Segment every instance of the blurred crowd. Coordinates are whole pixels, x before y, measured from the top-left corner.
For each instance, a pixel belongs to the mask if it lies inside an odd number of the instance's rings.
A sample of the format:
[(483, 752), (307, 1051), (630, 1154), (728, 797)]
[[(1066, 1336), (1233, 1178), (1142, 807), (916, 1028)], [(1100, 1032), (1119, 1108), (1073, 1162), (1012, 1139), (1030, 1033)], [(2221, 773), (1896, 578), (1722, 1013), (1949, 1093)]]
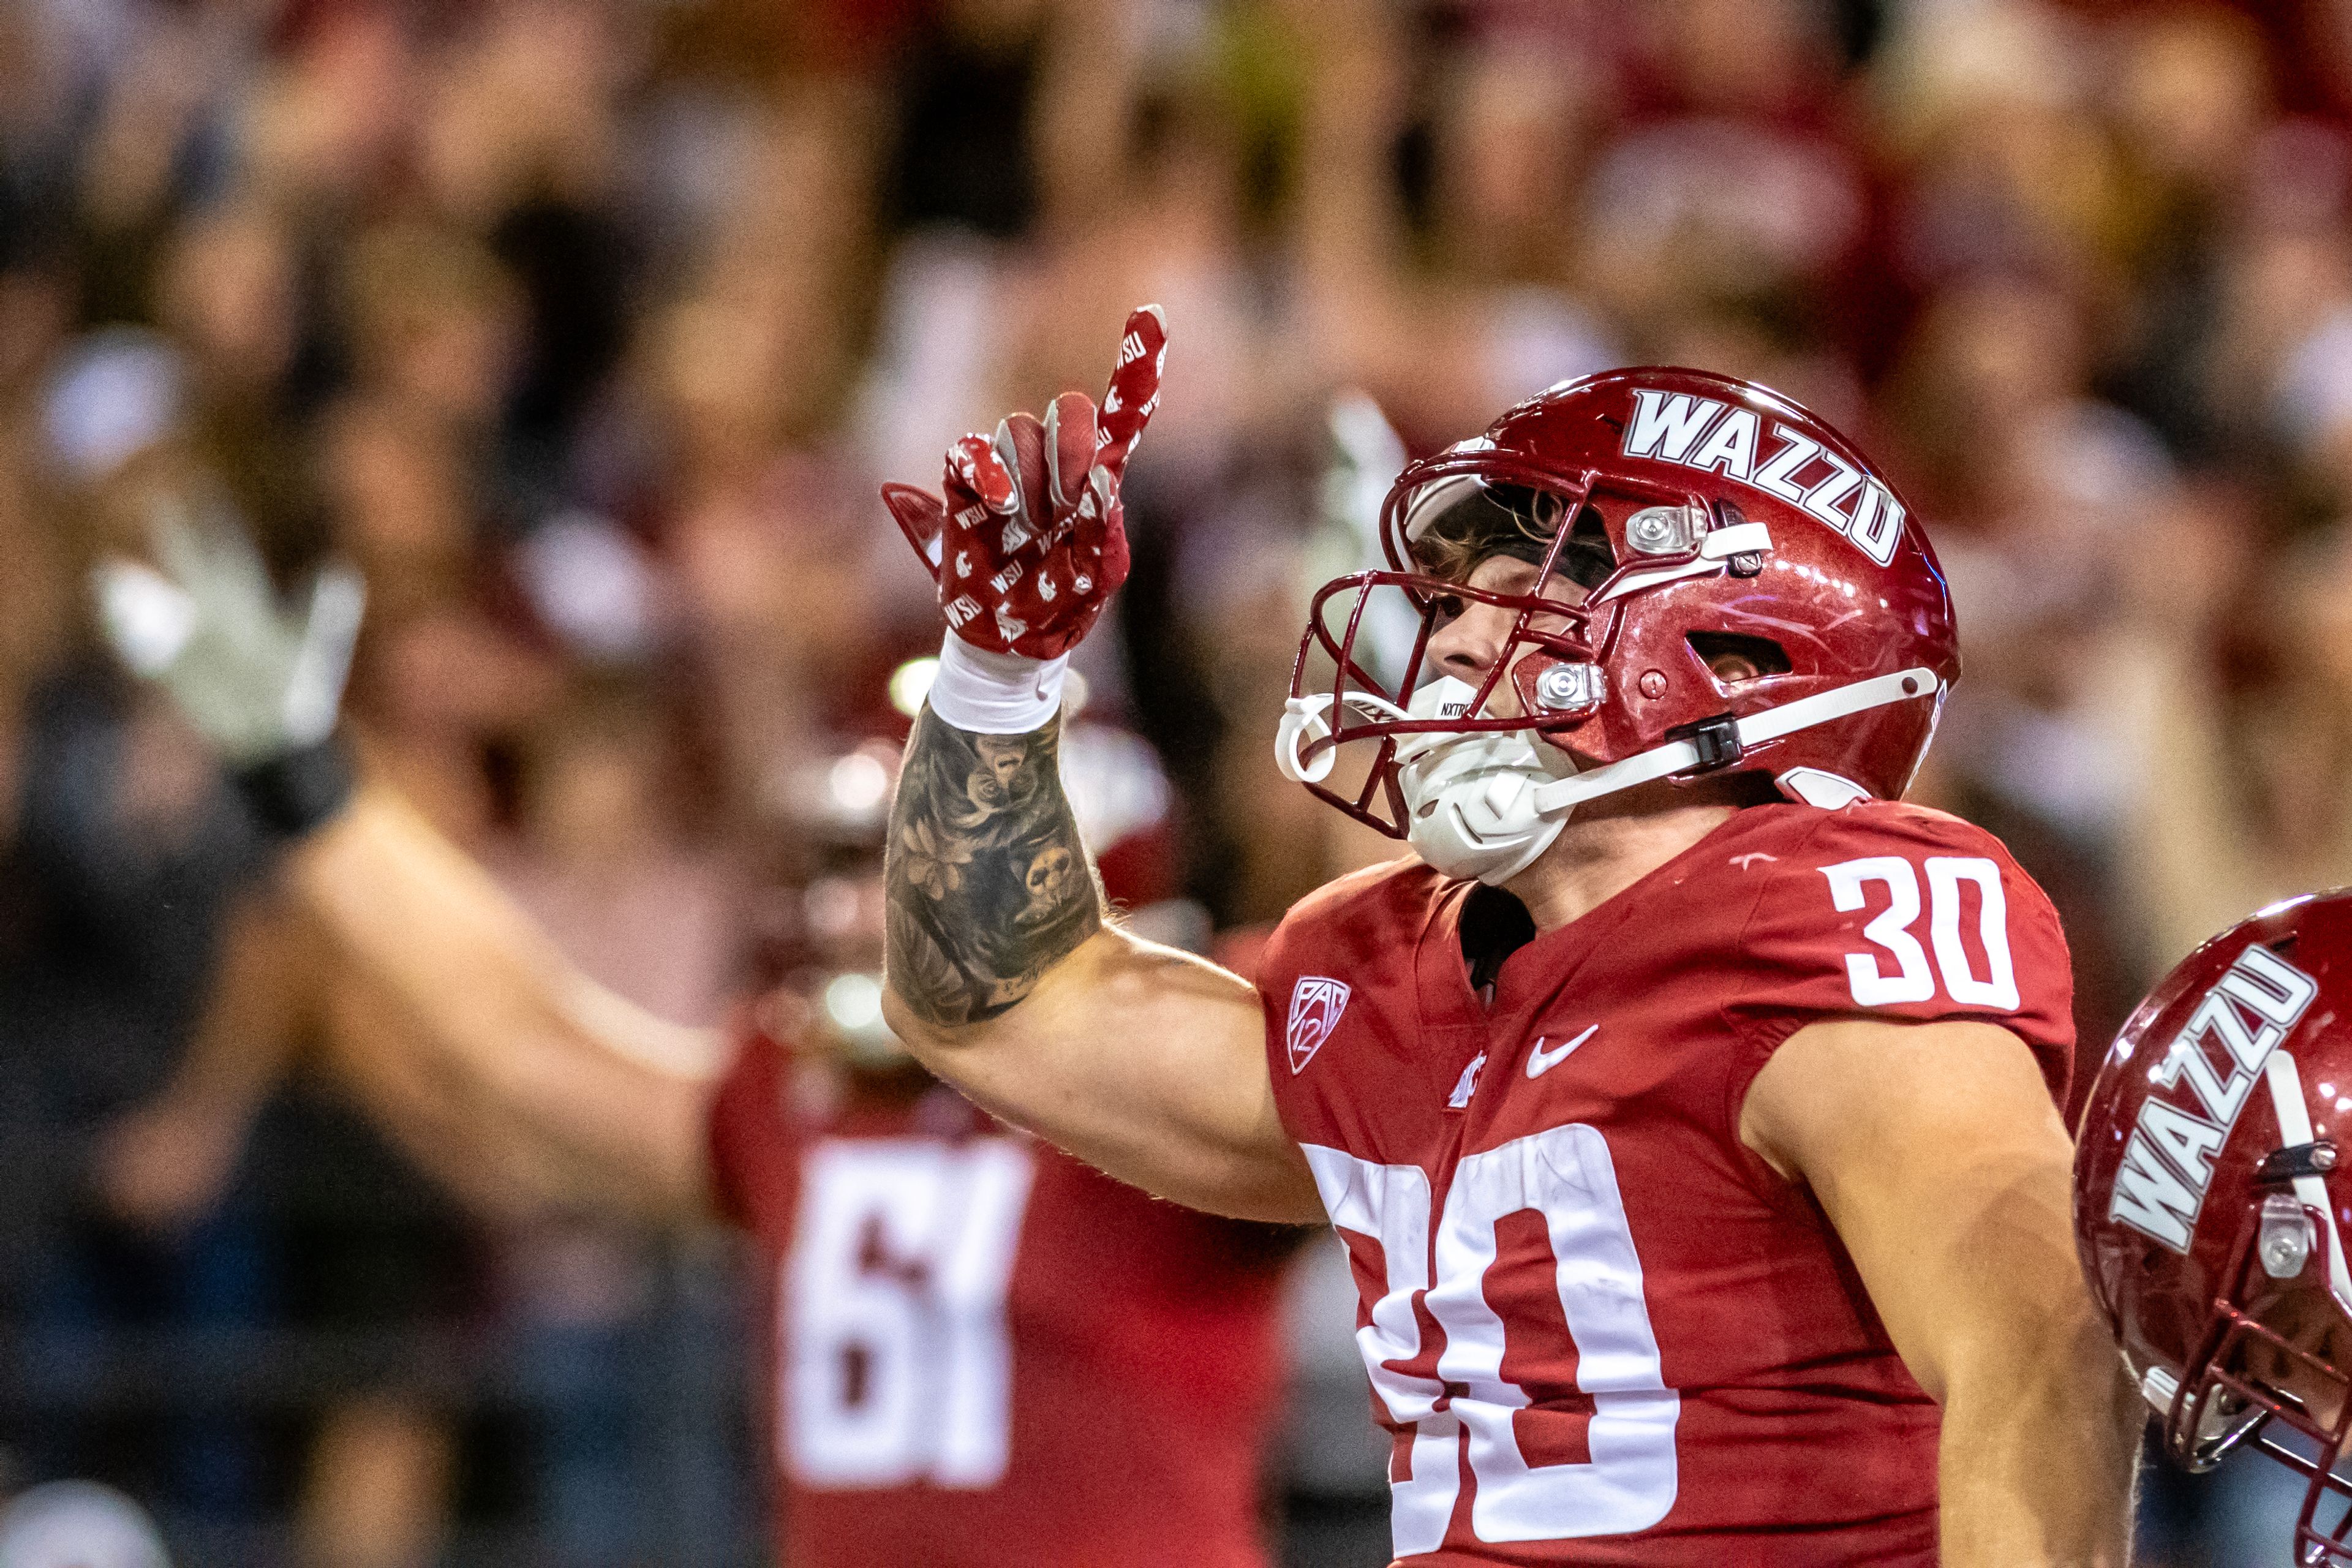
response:
[[(2079, 1025), (2095, 1050), (2146, 982), (2199, 939), (2274, 897), (2352, 878), (2352, 8), (2332, 0), (5, 0), (0, 21), (0, 1487), (83, 1473), (131, 1487), (225, 1561), (426, 1564), (460, 1540), (534, 1541), (557, 1562), (722, 1563), (749, 1552), (723, 1264), (590, 1227), (504, 1214), (495, 1187), (410, 1173), (343, 1103), (387, 1010), (320, 960), (194, 741), (100, 657), (84, 578), (174, 507), (241, 518), (291, 589), (331, 556), (364, 571), (370, 605), (351, 702), (369, 762), (478, 856), (600, 980), (668, 1017), (697, 1023), (791, 973), (823, 905), (829, 762), (903, 730), (890, 673), (937, 644), (929, 587), (874, 498), (879, 479), (932, 483), (950, 437), (1102, 377), (1129, 306), (1160, 300), (1172, 328), (1163, 406), (1129, 478), (1136, 566), (1112, 636), (1082, 655), (1089, 713), (1143, 740), (1168, 785), (1128, 792), (1163, 828), (1141, 884), (1202, 933), (1260, 923), (1367, 848), (1271, 771), (1270, 744), (1308, 590), (1363, 549), (1328, 503), (1334, 399), (1369, 396), (1414, 452), (1466, 436), (1543, 385), (1614, 363), (1683, 363), (1757, 378), (1812, 405), (1876, 454), (1927, 523), (1954, 584), (1969, 668), (1918, 793), (1996, 828), (2058, 900), (2077, 954)], [(631, 1454), (646, 1415), (611, 1358), (651, 1342), (667, 1458)], [(2159, 1490), (2151, 1542), (2199, 1563), (2197, 1500)]]

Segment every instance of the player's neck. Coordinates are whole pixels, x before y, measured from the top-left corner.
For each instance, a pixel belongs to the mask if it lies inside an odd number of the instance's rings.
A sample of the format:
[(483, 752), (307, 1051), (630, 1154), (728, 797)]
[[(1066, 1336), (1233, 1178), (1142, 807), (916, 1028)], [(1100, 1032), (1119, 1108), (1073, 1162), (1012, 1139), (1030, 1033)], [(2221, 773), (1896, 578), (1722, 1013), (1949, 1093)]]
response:
[(1555, 929), (1572, 922), (1704, 838), (1739, 808), (1733, 804), (1711, 801), (1679, 801), (1654, 808), (1572, 817), (1550, 847), (1535, 863), (1507, 884), (1507, 889), (1524, 903), (1538, 930)]

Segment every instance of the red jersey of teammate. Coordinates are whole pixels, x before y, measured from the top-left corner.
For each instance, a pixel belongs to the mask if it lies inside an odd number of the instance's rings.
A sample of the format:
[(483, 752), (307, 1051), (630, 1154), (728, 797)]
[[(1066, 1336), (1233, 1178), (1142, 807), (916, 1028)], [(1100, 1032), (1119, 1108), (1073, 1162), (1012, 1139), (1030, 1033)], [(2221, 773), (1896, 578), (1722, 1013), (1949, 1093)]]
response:
[(747, 1037), (716, 1099), (711, 1125), (713, 1163), (723, 1207), (759, 1239), (775, 1311), (770, 1426), (776, 1447), (783, 1563), (805, 1568), (1265, 1568), (1256, 1525), (1259, 1463), (1278, 1386), (1277, 1286), (1293, 1233), (1216, 1219), (1151, 1199), (986, 1118), (945, 1087), (869, 1089), (830, 1109), (802, 1103), (787, 1053), (756, 1034)]
[(1273, 1077), (1285, 1125), (1304, 1148), (1362, 1291), (1358, 1338), (1372, 1378), (1376, 1418), (1391, 1430), (1394, 1550), (1406, 1564), (1931, 1564), (1936, 1559), (1937, 1409), (1905, 1371), (1822, 1210), (1743, 1145), (1737, 1129), (1747, 1089), (1777, 1047), (1807, 1022), (1835, 1016), (1985, 1018), (2022, 1036), (2060, 1098), (2071, 1053), (2070, 984), (2063, 935), (2043, 894), (1981, 829), (1922, 807), (1866, 802), (1833, 811), (1790, 804), (1753, 806), (1582, 918), (1511, 950), (1483, 1002), (1465, 961), (1485, 924), (1527, 924), (1516, 903), (1408, 861), (1355, 875), (1301, 902), (1273, 938), (1261, 970)]

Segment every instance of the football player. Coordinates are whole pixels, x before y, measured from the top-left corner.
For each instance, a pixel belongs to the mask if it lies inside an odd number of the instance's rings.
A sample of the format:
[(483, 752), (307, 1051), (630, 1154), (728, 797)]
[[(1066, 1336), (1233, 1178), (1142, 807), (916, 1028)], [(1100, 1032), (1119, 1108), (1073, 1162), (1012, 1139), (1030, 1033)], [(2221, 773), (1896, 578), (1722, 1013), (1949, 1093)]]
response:
[(1056, 776), (1056, 696), (1065, 664), (1124, 574), (1120, 479), (1157, 396), (1166, 329), (1150, 307), (1132, 316), (1102, 405), (1073, 394), (949, 449), (942, 495), (887, 486), (885, 500), (935, 575), (950, 633), (898, 785), (890, 849), (889, 1019), (923, 1060), (989, 1110), (1145, 1188), (1215, 1213), (1334, 1225), (1360, 1284), (1358, 1337), (1391, 1447), (1393, 1551), (1403, 1564), (2121, 1563), (2137, 1427), (2072, 1251), (2062, 1098), (2073, 1047), (2066, 951), (2045, 897), (1988, 834), (1901, 800), (1958, 668), (1947, 588), (1916, 517), (1851, 441), (1766, 388), (1687, 370), (1623, 370), (1561, 384), (1507, 412), (1481, 437), (1403, 469), (1383, 511), (1389, 569), (1341, 578), (1317, 595), (1276, 752), (1285, 773), (1417, 851), (1303, 900), (1270, 941), (1255, 986), (1108, 920)]
[(2208, 1471), (2238, 1448), (2267, 1452), (2303, 1478), (2304, 1493), (2285, 1561), (2300, 1564), (2352, 1564), (2352, 1479), (2340, 1473), (2352, 1412), (2352, 1283), (2339, 1226), (2352, 1223), (2352, 1202), (2336, 1166), (2352, 1098), (2352, 1053), (2342, 1023), (2352, 1007), (2352, 890), (2281, 902), (2211, 940), (2174, 968), (2136, 1011), (2109, 1049), (2084, 1108), (2076, 1165), (2075, 1220), (2083, 1264), (2170, 1459), (2191, 1472)]
[[(1294, 1236), (1166, 1205), (992, 1119), (908, 1060), (881, 1024), (879, 889), (836, 886), (835, 903), (870, 906), (865, 956), (841, 950), (802, 1006), (783, 994), (744, 1006), (723, 1037), (667, 1025), (602, 989), (569, 963), (485, 873), (387, 787), (356, 788), (334, 716), (360, 605), (354, 580), (323, 576), (303, 616), (285, 616), (252, 550), (224, 526), (177, 521), (158, 530), (161, 571), (117, 561), (100, 574), (109, 635), (133, 667), (156, 676), (222, 752), (247, 802), (287, 842), (286, 885), (336, 942), (364, 993), (339, 1056), (371, 1106), (446, 1179), (499, 1205), (563, 1205), (682, 1225), (725, 1217), (757, 1239), (774, 1329), (761, 1337), (783, 1563), (793, 1568), (1263, 1568), (1258, 1469), (1279, 1396), (1277, 1292)], [(879, 803), (889, 778), (870, 754), (847, 763)], [(1041, 905), (1056, 894), (1051, 868), (1035, 879)]]

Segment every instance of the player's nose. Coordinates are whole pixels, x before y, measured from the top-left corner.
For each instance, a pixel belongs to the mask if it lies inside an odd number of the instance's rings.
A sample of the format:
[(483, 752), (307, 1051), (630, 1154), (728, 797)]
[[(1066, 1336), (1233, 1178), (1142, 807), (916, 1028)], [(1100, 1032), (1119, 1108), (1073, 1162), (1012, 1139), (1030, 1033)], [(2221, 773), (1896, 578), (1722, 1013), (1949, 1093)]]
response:
[(1481, 681), (1504, 656), (1517, 612), (1495, 605), (1470, 601), (1460, 613), (1432, 635), (1428, 649), (1429, 658), (1441, 673), (1475, 685)]

